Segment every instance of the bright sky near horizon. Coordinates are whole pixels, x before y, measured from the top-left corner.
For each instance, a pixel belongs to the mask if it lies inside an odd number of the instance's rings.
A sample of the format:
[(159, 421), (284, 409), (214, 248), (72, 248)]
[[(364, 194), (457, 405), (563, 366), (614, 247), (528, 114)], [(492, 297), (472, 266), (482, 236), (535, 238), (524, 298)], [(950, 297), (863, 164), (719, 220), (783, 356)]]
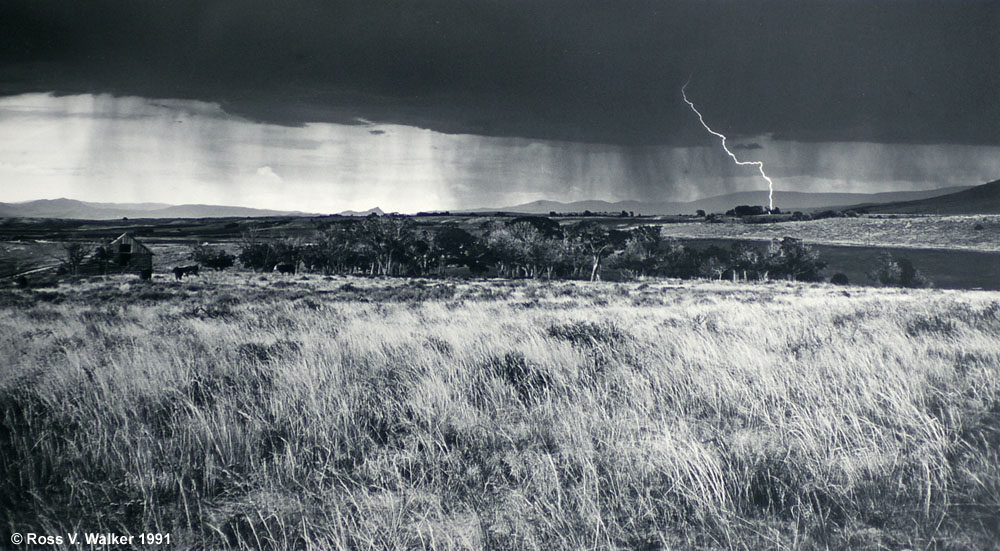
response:
[[(166, 100), (86, 94), (67, 96), (38, 93), (0, 97), (0, 202), (62, 197), (99, 202), (205, 203), (326, 213), (380, 207), (387, 211), (413, 212), (423, 210), (506, 206), (536, 200), (688, 200), (735, 191), (767, 188), (755, 168), (734, 167), (721, 149), (708, 146), (637, 146), (444, 133), (397, 124), (310, 123), (292, 126), (256, 122), (226, 113), (218, 104), (188, 100)], [(778, 189), (820, 192), (877, 192), (980, 184), (1000, 176), (1000, 147), (984, 145), (938, 145), (784, 141), (758, 136), (731, 142), (762, 145), (741, 149), (740, 156), (763, 160)]]

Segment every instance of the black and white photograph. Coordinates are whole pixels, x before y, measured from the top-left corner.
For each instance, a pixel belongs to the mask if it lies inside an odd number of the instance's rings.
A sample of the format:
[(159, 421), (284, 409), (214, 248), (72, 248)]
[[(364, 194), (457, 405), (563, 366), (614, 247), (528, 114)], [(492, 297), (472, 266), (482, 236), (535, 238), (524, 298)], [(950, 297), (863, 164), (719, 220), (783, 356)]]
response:
[(979, 0), (1, 0), (0, 5), (0, 550), (591, 551), (1000, 551), (1000, 1)]

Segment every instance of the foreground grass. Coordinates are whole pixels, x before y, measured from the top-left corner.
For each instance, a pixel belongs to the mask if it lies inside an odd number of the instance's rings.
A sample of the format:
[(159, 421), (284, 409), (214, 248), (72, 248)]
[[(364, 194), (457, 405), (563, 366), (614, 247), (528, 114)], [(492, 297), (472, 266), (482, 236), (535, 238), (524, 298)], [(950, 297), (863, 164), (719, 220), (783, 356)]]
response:
[(9, 542), (9, 532), (169, 532), (178, 548), (429, 549), (996, 549), (1000, 529), (1000, 294), (863, 289), (797, 285), (512, 283), (383, 282), (360, 279), (285, 279), (213, 274), (200, 280), (139, 286), (112, 279), (49, 290), (0, 292), (0, 443), (0, 535)]

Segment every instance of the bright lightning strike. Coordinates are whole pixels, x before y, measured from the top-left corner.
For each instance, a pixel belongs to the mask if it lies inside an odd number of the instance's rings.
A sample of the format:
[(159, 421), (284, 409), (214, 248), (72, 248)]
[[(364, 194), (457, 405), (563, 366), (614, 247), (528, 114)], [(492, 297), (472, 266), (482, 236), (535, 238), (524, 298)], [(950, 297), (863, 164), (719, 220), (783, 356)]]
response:
[(691, 101), (686, 97), (686, 87), (689, 83), (689, 81), (682, 86), (682, 95), (684, 100), (690, 107), (698, 117), (701, 124), (708, 132), (720, 138), (722, 146), (725, 151), (734, 161), (738, 165), (752, 165), (757, 167), (762, 177), (768, 182), (769, 192), (769, 210), (773, 210), (773, 182), (766, 174), (761, 161), (740, 161), (733, 152), (729, 150), (726, 144), (727, 139), (725, 135), (715, 131), (706, 124), (702, 115)]

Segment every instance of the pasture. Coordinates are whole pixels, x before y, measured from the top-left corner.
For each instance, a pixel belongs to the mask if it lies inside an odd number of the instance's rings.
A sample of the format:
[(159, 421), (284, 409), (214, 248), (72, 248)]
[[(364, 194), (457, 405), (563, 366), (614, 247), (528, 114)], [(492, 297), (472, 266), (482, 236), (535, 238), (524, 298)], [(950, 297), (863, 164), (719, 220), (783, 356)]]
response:
[(42, 290), (0, 289), (0, 295), (0, 457), (0, 537), (9, 542), (9, 532), (170, 532), (178, 549), (997, 549), (1000, 528), (1000, 292), (835, 287), (823, 284), (650, 281), (643, 283), (375, 279), (225, 272), (174, 281), (138, 282), (134, 276), (95, 277)]
[[(713, 244), (728, 249), (736, 241), (764, 242), (789, 236), (802, 239), (820, 254), (827, 278), (838, 272), (846, 274), (852, 283), (866, 285), (878, 284), (868, 275), (878, 265), (880, 253), (889, 252), (895, 257), (908, 259), (939, 288), (1000, 290), (1000, 216), (874, 216), (768, 223), (747, 223), (732, 219), (712, 223), (689, 217), (551, 217), (557, 226), (566, 228), (585, 220), (613, 230), (625, 231), (648, 225), (659, 227), (662, 238), (698, 248)], [(64, 243), (77, 242), (91, 249), (125, 232), (133, 232), (155, 252), (156, 272), (169, 274), (172, 267), (192, 264), (191, 247), (205, 242), (236, 253), (248, 231), (255, 231), (265, 239), (312, 243), (322, 240), (325, 231), (355, 223), (360, 219), (341, 217), (311, 218), (277, 217), (257, 219), (201, 219), (101, 221), (9, 219), (0, 224), (0, 278), (36, 271), (44, 282), (53, 278), (46, 276), (62, 261)], [(461, 228), (481, 236), (487, 224), (515, 220), (511, 217), (440, 215), (408, 217), (416, 234), (435, 233), (446, 227)], [(603, 278), (614, 279), (620, 276), (605, 263)]]
[(693, 223), (664, 225), (663, 235), (683, 239), (735, 239), (770, 240), (786, 236), (793, 236), (813, 244), (883, 248), (957, 250), (987, 252), (1000, 252), (1000, 215), (957, 215), (953, 216), (917, 215), (867, 215), (854, 218), (829, 218), (817, 220), (751, 224), (731, 220), (720, 223)]
[[(685, 239), (739, 239), (768, 240), (789, 236), (818, 244), (875, 247), (895, 247), (925, 249), (952, 249), (1000, 253), (1000, 215), (951, 216), (917, 215), (867, 215), (854, 218), (829, 218), (818, 220), (765, 223), (745, 223), (737, 219), (724, 219), (714, 223), (694, 217), (662, 216), (640, 216), (624, 218), (613, 216), (559, 216), (551, 219), (564, 226), (587, 220), (618, 230), (627, 230), (644, 225), (662, 226), (664, 236)], [(269, 235), (309, 238), (319, 229), (356, 220), (349, 217), (327, 216), (314, 218), (298, 217), (195, 219), (143, 219), (115, 221), (25, 219), (4, 219), (0, 224), (0, 241), (61, 240), (90, 241), (113, 238), (124, 232), (131, 232), (146, 242), (195, 244), (202, 241), (217, 242), (236, 241), (251, 226)], [(431, 230), (447, 224), (472, 231), (487, 222), (513, 218), (513, 213), (503, 217), (480, 215), (435, 215), (408, 217), (421, 230)]]
[[(888, 252), (895, 258), (909, 260), (932, 281), (934, 287), (945, 289), (973, 289), (1000, 290), (1000, 253), (971, 250), (937, 248), (876, 247), (814, 244), (813, 248), (825, 264), (824, 274), (844, 273), (851, 283), (862, 285), (880, 285), (871, 276), (872, 267), (877, 266), (882, 254)], [(729, 249), (738, 239), (679, 239), (683, 244), (697, 248), (715, 246)]]

